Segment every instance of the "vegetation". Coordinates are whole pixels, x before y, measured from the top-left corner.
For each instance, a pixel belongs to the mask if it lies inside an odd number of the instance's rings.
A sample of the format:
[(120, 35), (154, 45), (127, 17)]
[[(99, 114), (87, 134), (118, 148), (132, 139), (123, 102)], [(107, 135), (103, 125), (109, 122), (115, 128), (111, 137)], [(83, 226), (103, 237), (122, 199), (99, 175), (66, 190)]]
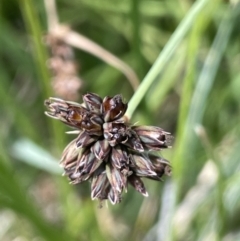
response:
[[(239, 162), (240, 136), (240, 74), (239, 70), (240, 56), (239, 28), (240, 4), (239, 0), (123, 0), (89, 0), (74, 1), (58, 0), (55, 7), (53, 1), (19, 0), (1, 1), (0, 8), (0, 52), (1, 56), (0, 71), (0, 124), (0, 240), (47, 240), (51, 241), (82, 240), (92, 240), (195, 241), (231, 241), (240, 240), (240, 166)], [(176, 136), (172, 148), (161, 152), (164, 158), (170, 160), (172, 167), (172, 177), (165, 177), (162, 183), (150, 180), (144, 181), (150, 197), (143, 197), (130, 187), (120, 204), (112, 205), (108, 203), (99, 209), (99, 203), (90, 199), (90, 184), (69, 185), (67, 178), (61, 176), (62, 170), (58, 164), (63, 150), (72, 137), (64, 133), (70, 128), (45, 116), (44, 100), (53, 96), (82, 102), (81, 95), (87, 92), (94, 92), (101, 96), (113, 96), (120, 93), (129, 104), (127, 114), (132, 123), (159, 126)], [(67, 77), (71, 78), (73, 85), (61, 85)], [(53, 62), (57, 56), (62, 62)]]

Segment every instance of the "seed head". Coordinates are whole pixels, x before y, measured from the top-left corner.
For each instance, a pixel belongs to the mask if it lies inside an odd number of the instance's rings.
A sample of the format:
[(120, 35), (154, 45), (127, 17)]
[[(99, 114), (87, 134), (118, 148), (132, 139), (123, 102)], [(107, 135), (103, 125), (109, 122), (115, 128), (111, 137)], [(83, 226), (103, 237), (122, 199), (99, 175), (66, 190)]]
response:
[(150, 126), (143, 126), (131, 125), (124, 116), (127, 109), (127, 103), (123, 102), (121, 95), (117, 95), (113, 97), (108, 96), (103, 99), (96, 94), (88, 93), (83, 96), (83, 103), (79, 104), (71, 101), (66, 101), (52, 97), (45, 101), (48, 111), (44, 113), (51, 118), (57, 119), (77, 130), (72, 133), (79, 135), (71, 142), (70, 142), (63, 152), (62, 157), (60, 162), (64, 169), (65, 173), (73, 184), (77, 184), (87, 180), (91, 182), (91, 198), (101, 200), (109, 199), (113, 205), (121, 201), (123, 190), (127, 190), (128, 183), (144, 196), (149, 196), (142, 180), (143, 177), (160, 181), (163, 175), (170, 175), (171, 169), (168, 161), (156, 155), (150, 153), (150, 151), (158, 151), (170, 147), (172, 137), (169, 133), (158, 127)]

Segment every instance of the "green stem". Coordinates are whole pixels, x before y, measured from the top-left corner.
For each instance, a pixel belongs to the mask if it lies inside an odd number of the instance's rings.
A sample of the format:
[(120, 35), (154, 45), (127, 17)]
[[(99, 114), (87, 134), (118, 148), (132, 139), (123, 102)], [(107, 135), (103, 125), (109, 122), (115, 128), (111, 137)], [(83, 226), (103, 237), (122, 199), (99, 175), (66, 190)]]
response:
[(33, 51), (37, 67), (37, 70), (41, 81), (39, 81), (41, 90), (44, 95), (44, 99), (52, 95), (52, 90), (50, 84), (50, 74), (48, 69), (47, 68), (46, 64), (48, 57), (46, 49), (42, 42), (43, 36), (38, 16), (32, 0), (20, 0), (20, 1), (22, 8), (23, 16), (28, 30), (31, 36), (33, 44), (34, 50), (35, 51)]
[[(39, 78), (40, 87), (42, 91), (42, 96), (43, 100), (51, 96), (52, 96), (52, 91), (50, 83), (50, 73), (46, 65), (48, 58), (47, 52), (45, 47), (42, 42), (43, 36), (39, 19), (34, 5), (32, 0), (19, 0), (25, 22), (29, 33), (32, 38), (33, 42), (33, 50), (37, 68), (36, 68), (38, 72)], [(60, 124), (55, 123), (51, 120), (47, 120), (49, 121), (49, 126), (55, 141), (57, 147), (62, 147), (64, 138), (62, 134), (63, 128)]]
[(194, 21), (194, 20), (204, 7), (209, 1), (207, 0), (198, 0), (192, 7), (187, 15), (182, 21), (179, 26), (173, 34), (168, 42), (165, 46), (161, 53), (159, 55), (153, 66), (151, 68), (139, 87), (131, 99), (129, 103), (128, 109), (126, 115), (130, 118), (131, 118), (135, 110), (152, 84), (155, 80), (158, 75), (164, 70), (165, 65), (167, 62), (172, 56), (174, 52), (177, 48), (192, 25)]

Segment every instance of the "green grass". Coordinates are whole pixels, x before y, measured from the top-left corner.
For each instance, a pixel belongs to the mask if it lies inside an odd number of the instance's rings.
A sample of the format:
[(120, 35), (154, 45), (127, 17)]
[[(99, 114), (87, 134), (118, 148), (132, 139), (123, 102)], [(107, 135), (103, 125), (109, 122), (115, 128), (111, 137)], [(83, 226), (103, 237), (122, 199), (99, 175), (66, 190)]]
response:
[(3, 228), (0, 234), (0, 240), (9, 241), (18, 238), (26, 240), (42, 239), (51, 241), (60, 240), (139, 240), (194, 241), (215, 240), (234, 241), (240, 239), (239, 225), (240, 195), (239, 161), (240, 105), (239, 89), (240, 83), (239, 66), (240, 56), (239, 32), (240, 1), (207, 0), (189, 1), (185, 0), (123, 1), (69, 1), (61, 0), (56, 3), (60, 22), (71, 25), (73, 30), (82, 34), (114, 54), (135, 70), (141, 81), (139, 88), (134, 92), (124, 74), (98, 59), (78, 49), (74, 49), (75, 59), (79, 66), (78, 71), (84, 84), (79, 93), (96, 92), (102, 96), (120, 93), (129, 101), (128, 116), (132, 118), (132, 122), (159, 126), (172, 133), (175, 137), (172, 149), (163, 151), (162, 155), (171, 161), (173, 168), (173, 177), (166, 177), (164, 182), (145, 181), (150, 196), (144, 199), (130, 187), (121, 204), (100, 209), (97, 202), (90, 199), (90, 187), (88, 183), (75, 186), (69, 185), (57, 163), (64, 147), (72, 138), (63, 132), (69, 129), (45, 116), (43, 101), (50, 96), (55, 96), (51, 83), (52, 76), (46, 65), (49, 53), (43, 42), (43, 38), (47, 31), (44, 1), (24, 0), (11, 0), (0, 4), (0, 53), (2, 57), (0, 61), (0, 123), (0, 224)]

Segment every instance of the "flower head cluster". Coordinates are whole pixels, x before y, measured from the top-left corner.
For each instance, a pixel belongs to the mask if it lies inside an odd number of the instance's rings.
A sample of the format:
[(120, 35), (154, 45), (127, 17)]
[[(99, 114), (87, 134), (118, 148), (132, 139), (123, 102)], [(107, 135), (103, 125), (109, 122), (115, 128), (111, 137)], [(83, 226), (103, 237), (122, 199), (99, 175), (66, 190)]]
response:
[(79, 98), (79, 91), (82, 85), (82, 80), (78, 77), (79, 67), (75, 61), (74, 52), (72, 48), (63, 40), (62, 36), (65, 36), (65, 34), (68, 29), (66, 26), (60, 26), (56, 32), (52, 31), (46, 36), (45, 41), (49, 48), (51, 57), (49, 58), (47, 62), (53, 76), (51, 82), (54, 91), (59, 97), (66, 98), (70, 100), (75, 100)]
[(55, 98), (50, 98), (44, 102), (49, 110), (46, 114), (50, 117), (57, 119), (78, 130), (72, 132), (78, 134), (77, 138), (72, 141), (65, 149), (62, 156), (61, 163), (64, 168), (65, 172), (73, 184), (80, 183), (87, 180), (91, 182), (91, 198), (100, 200), (109, 199), (113, 205), (120, 202), (123, 190), (127, 190), (128, 183), (144, 196), (148, 196), (142, 178), (144, 177), (156, 180), (161, 180), (161, 177), (165, 174), (169, 175), (171, 171), (168, 161), (156, 155), (149, 153), (151, 151), (157, 151), (169, 147), (172, 137), (169, 133), (158, 127), (150, 126), (138, 126), (129, 124), (124, 116), (127, 109), (127, 104), (123, 102), (121, 95), (117, 95), (113, 97), (106, 97), (103, 99), (97, 95), (92, 93), (88, 93), (83, 96), (83, 103), (80, 104)]

